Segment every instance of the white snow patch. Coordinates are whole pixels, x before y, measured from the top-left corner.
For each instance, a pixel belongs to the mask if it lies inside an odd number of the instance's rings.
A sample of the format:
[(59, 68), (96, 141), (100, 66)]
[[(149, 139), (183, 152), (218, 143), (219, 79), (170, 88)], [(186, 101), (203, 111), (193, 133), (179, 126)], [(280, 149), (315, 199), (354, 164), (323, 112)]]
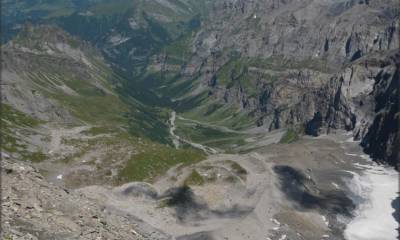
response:
[[(360, 154), (362, 155), (358, 155), (363, 159), (369, 161), (371, 160), (369, 156), (365, 154)], [(371, 166), (366, 166), (369, 167)]]
[(280, 224), (280, 222), (276, 219), (272, 219), (271, 217), (270, 221), (279, 226)]
[(344, 134), (345, 136), (349, 136), (353, 135), (353, 132), (351, 131), (349, 131)]
[(322, 216), (322, 220), (323, 220), (326, 226), (329, 226), (329, 222), (325, 216)]
[(363, 175), (352, 172), (353, 178), (349, 187), (358, 195), (365, 199), (366, 201), (360, 204), (356, 211), (356, 216), (348, 225), (344, 233), (346, 240), (392, 240), (397, 238), (397, 229), (398, 225), (392, 214), (393, 214), (395, 210), (392, 206), (392, 202), (397, 196), (399, 186), (398, 181), (398, 174), (395, 170), (376, 165), (370, 166), (364, 166), (359, 164), (358, 166), (363, 166), (365, 170)]
[(131, 39), (128, 37), (124, 37), (119, 34), (116, 35), (112, 36), (109, 38), (109, 42), (114, 46), (120, 45), (121, 44)]
[(334, 182), (331, 182), (332, 185), (337, 189), (339, 189), (339, 185)]
[(355, 141), (353, 137), (349, 137), (351, 138), (348, 138), (345, 142), (355, 143), (360, 142), (358, 139), (356, 142), (356, 139)]
[(356, 156), (360, 156), (358, 154), (346, 153), (344, 154), (348, 156), (354, 156), (352, 157)]
[(132, 233), (137, 236), (139, 236), (139, 235), (135, 230), (131, 229), (131, 233)]
[(64, 175), (58, 175), (56, 178), (60, 180), (62, 180), (63, 176)]
[(246, 137), (245, 142), (249, 143), (253, 143), (257, 141), (256, 140), (255, 138), (247, 138)]
[(279, 239), (280, 240), (285, 240), (287, 236), (286, 235), (282, 235)]

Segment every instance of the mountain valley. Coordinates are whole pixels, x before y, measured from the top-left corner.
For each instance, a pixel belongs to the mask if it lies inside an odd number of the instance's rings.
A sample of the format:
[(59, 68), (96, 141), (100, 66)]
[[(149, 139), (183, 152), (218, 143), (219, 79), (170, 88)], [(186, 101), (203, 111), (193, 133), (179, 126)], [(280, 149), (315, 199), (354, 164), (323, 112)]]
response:
[(247, 239), (290, 240), (391, 240), (398, 239), (400, 203), (398, 195), (400, 100), (399, 94), (400, 40), (400, 6), (396, 0), (215, 0), (117, 0), (13, 1), (3, 0), (1, 79), (1, 137), (2, 239), (124, 239), (239, 240)]

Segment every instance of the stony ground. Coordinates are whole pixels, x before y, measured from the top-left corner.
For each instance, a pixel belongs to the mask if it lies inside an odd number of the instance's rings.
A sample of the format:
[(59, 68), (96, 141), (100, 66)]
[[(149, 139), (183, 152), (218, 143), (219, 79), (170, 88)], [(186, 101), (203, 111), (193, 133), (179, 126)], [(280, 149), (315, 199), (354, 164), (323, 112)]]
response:
[(2, 227), (1, 236), (3, 240), (14, 239), (109, 239), (129, 239), (136, 240), (145, 238), (135, 231), (135, 226), (126, 216), (118, 215), (109, 212), (103, 207), (95, 202), (91, 201), (83, 195), (70, 190), (58, 187), (46, 181), (38, 171), (25, 163), (7, 160), (2, 160), (1, 173), (2, 196), (1, 207), (1, 225)]
[[(353, 172), (362, 172), (354, 165), (357, 163), (368, 164), (360, 157), (361, 151), (355, 142), (347, 141), (352, 137), (343, 133), (315, 138), (304, 138), (292, 144), (273, 144), (261, 147), (246, 154), (220, 154), (210, 155), (207, 160), (193, 166), (172, 168), (165, 176), (160, 177), (154, 184), (130, 183), (116, 188), (96, 186), (86, 187), (78, 191), (94, 200), (99, 201), (110, 209), (135, 216), (172, 238), (179, 239), (228, 239), (232, 240), (253, 239), (269, 239), (273, 240), (292, 239), (344, 239), (343, 233), (347, 223), (352, 219), (357, 202), (357, 197), (349, 188), (353, 179)], [(192, 176), (193, 172), (199, 173), (195, 181)], [(143, 227), (139, 223), (138, 230)]]
[[(354, 218), (357, 208), (363, 201), (362, 196), (354, 188), (357, 176), (361, 176), (365, 168), (358, 167), (372, 165), (364, 156), (358, 142), (354, 142), (351, 135), (341, 132), (321, 136), (317, 138), (303, 137), (290, 144), (281, 144), (275, 132), (260, 139), (255, 135), (256, 142), (250, 142), (234, 154), (217, 153), (208, 155), (207, 160), (188, 166), (177, 165), (151, 183), (137, 182), (128, 183), (121, 186), (110, 186), (100, 182), (81, 188), (66, 187), (68, 178), (56, 178), (50, 175), (44, 176), (28, 163), (6, 158), (2, 162), (2, 239), (138, 239), (221, 240), (265, 239), (270, 240), (301, 239), (314, 240), (320, 239), (343, 240), (347, 224)], [(62, 151), (64, 145), (54, 136), (53, 152)], [(44, 163), (37, 165), (42, 168)]]

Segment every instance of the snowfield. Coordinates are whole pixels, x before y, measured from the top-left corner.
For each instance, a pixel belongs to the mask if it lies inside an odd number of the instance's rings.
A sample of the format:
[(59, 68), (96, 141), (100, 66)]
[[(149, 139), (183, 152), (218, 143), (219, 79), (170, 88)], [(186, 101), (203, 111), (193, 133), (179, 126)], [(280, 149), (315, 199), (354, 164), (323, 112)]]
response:
[[(355, 218), (349, 223), (345, 232), (345, 238), (348, 240), (396, 240), (398, 233), (397, 231), (398, 225), (393, 215), (395, 211), (394, 207), (392, 205), (393, 200), (395, 200), (398, 194), (399, 184), (398, 174), (395, 170), (374, 164), (373, 166), (357, 165), (357, 166), (366, 170), (361, 176), (356, 173), (352, 172), (353, 178), (351, 189), (356, 190), (356, 193), (366, 201), (361, 203), (358, 209), (357, 209)], [(365, 158), (365, 155), (360, 157)]]

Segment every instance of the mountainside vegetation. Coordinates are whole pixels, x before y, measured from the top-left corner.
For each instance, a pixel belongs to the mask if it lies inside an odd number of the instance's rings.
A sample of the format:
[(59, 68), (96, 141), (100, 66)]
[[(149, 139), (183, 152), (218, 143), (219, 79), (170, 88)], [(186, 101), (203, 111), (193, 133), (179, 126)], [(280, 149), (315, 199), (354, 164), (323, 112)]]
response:
[[(198, 150), (188, 149), (177, 150), (173, 148), (168, 129), (169, 111), (160, 107), (145, 105), (123, 90), (127, 80), (115, 72), (106, 62), (101, 53), (89, 43), (73, 37), (58, 27), (47, 25), (27, 25), (13, 39), (2, 46), (3, 57), (2, 62), (3, 93), (2, 100), (2, 133), (3, 137), (2, 151), (6, 156), (30, 161), (40, 164), (45, 160), (51, 158), (54, 164), (78, 165), (83, 171), (88, 166), (96, 166), (97, 170), (89, 181), (71, 175), (70, 186), (80, 186), (95, 182), (105, 176), (102, 180), (113, 184), (134, 179), (141, 180), (149, 180), (161, 174), (176, 164), (201, 160), (204, 156)], [(151, 168), (155, 171), (143, 171), (136, 168), (137, 164), (146, 169)], [(115, 171), (122, 171), (118, 175), (110, 174), (114, 162)], [(173, 161), (167, 156), (183, 155)], [(81, 163), (82, 158), (87, 159)]]
[[(353, 110), (358, 98), (366, 94), (369, 88), (363, 92), (353, 91), (352, 82), (373, 84), (370, 80), (378, 77), (380, 69), (387, 68), (394, 80), (394, 61), (387, 67), (374, 66), (373, 77), (366, 76), (369, 68), (360, 66), (379, 53), (382, 59), (398, 47), (399, 41), (396, 22), (399, 18), (398, 7), (393, 0), (376, 1), (327, 1), (319, 2), (310, 0), (297, 2), (273, 1), (194, 1), (190, 0), (166, 1), (119, 0), (111, 4), (106, 1), (70, 1), (53, 2), (5, 1), (6, 8), (4, 26), (6, 39), (10, 39), (27, 22), (55, 25), (89, 45), (104, 57), (101, 67), (96, 59), (96, 67), (106, 69), (101, 77), (110, 76), (120, 100), (106, 100), (115, 96), (109, 95), (105, 96), (81, 82), (68, 81), (67, 86), (77, 85), (91, 97), (86, 100), (92, 102), (84, 113), (79, 109), (79, 99), (64, 98), (60, 99), (73, 108), (73, 113), (83, 119), (93, 121), (97, 105), (103, 105), (101, 101), (116, 102), (111, 112), (103, 112), (102, 117), (129, 119), (128, 124), (133, 132), (145, 132), (151, 139), (166, 143), (168, 135), (166, 122), (169, 114), (167, 109), (173, 108), (185, 117), (239, 130), (255, 126), (263, 126), (270, 130), (293, 127), (315, 133), (337, 129), (355, 130), (357, 138), (363, 139), (372, 123), (373, 115)], [(346, 72), (358, 70), (357, 80), (350, 81)], [(31, 78), (37, 81), (38, 73), (32, 72)], [(322, 117), (321, 123), (316, 123), (315, 115)], [(308, 126), (319, 126), (314, 131)], [(23, 32), (14, 41), (20, 41)], [(72, 39), (69, 46), (77, 45)], [(339, 94), (350, 89), (351, 93)], [(378, 157), (387, 160), (386, 155)], [(350, 84), (345, 86), (342, 79)], [(259, 11), (263, 8), (268, 14)], [(333, 23), (325, 28), (328, 22)]]
[(39, 239), (227, 240), (303, 240), (393, 240), (398, 232), (398, 178), (400, 151), (400, 6), (397, 0), (2, 0), (0, 137), (1, 177), (1, 240)]

